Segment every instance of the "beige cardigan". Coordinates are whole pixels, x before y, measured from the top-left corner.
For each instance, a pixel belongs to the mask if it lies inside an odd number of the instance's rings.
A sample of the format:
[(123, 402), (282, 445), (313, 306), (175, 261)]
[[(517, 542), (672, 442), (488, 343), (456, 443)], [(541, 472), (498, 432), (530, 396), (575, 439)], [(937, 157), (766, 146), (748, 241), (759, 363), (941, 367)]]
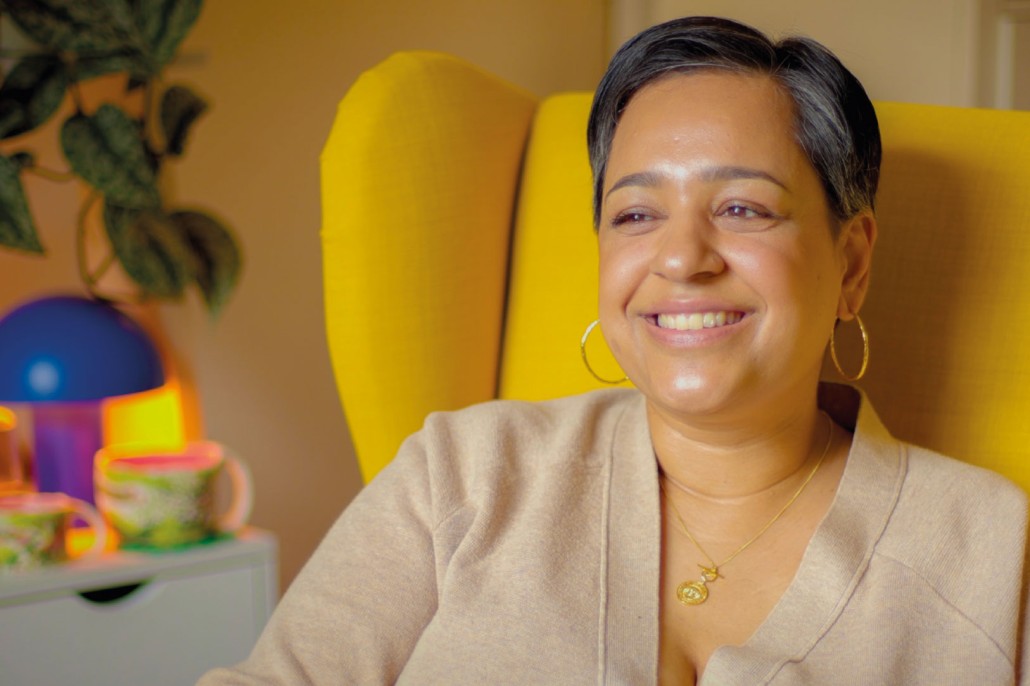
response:
[[(631, 390), (608, 390), (545, 403), (492, 402), (457, 412), (431, 415), (423, 430), (408, 439), (391, 465), (352, 502), (285, 595), (248, 662), (206, 675), (203, 684), (652, 684), (657, 673), (660, 507), (656, 466), (641, 395)], [(812, 539), (794, 580), (770, 615), (744, 646), (721, 647), (709, 660), (701, 684), (1012, 684), (1027, 653), (1022, 635), (1027, 506), (1023, 492), (999, 476), (897, 441), (890, 436), (866, 402), (862, 404), (848, 461), (835, 501)], [(842, 425), (855, 428), (855, 413), (827, 408)], [(858, 394), (838, 386), (855, 402)]]

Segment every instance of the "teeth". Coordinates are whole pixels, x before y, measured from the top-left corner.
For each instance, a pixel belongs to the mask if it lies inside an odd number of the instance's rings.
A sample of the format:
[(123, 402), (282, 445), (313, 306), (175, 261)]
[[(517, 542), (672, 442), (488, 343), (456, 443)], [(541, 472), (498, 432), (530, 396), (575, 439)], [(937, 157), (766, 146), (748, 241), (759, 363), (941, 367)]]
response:
[(699, 330), (705, 328), (714, 328), (739, 322), (743, 315), (739, 312), (717, 311), (713, 312), (682, 314), (661, 314), (657, 316), (657, 323), (660, 328), (680, 330)]

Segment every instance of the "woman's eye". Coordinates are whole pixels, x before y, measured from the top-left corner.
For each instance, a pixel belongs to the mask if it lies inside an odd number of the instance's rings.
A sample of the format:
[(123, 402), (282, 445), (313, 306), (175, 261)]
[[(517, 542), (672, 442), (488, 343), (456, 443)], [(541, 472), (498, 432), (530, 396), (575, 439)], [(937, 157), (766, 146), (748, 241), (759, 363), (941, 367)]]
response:
[(629, 211), (618, 214), (611, 222), (613, 226), (621, 226), (629, 224), (636, 224), (645, 222), (651, 219), (651, 215), (638, 211)]
[(723, 214), (730, 217), (742, 219), (765, 218), (771, 216), (769, 213), (746, 205), (736, 204), (731, 204), (723, 210)]
[(769, 209), (765, 205), (736, 200), (732, 200), (719, 205), (715, 213), (715, 219), (721, 222), (726, 229), (738, 232), (750, 232), (763, 231), (776, 225), (784, 219), (782, 215)]

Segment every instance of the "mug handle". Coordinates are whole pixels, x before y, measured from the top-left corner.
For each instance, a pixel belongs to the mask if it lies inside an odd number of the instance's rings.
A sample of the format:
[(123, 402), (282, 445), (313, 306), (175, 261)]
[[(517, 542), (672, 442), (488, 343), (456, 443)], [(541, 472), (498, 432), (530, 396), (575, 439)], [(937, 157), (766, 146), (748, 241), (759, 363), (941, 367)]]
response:
[(216, 527), (220, 532), (231, 533), (238, 531), (246, 524), (251, 514), (253, 503), (253, 490), (251, 473), (245, 463), (235, 456), (226, 452), (224, 456), (224, 464), (232, 484), (232, 500), (226, 512), (219, 517), (216, 523)]
[(103, 553), (106, 547), (108, 532), (106, 523), (95, 508), (85, 501), (74, 498), (69, 498), (74, 514), (84, 520), (93, 532), (94, 537), (91, 546), (77, 557), (81, 559), (95, 557)]

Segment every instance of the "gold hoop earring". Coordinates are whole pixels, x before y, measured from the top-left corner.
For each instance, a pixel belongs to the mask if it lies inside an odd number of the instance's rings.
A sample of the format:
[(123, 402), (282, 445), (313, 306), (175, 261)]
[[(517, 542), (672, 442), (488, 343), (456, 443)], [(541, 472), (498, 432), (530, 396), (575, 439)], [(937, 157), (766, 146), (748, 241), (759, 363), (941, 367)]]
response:
[(850, 382), (854, 382), (860, 380), (865, 374), (867, 370), (869, 358), (870, 348), (868, 332), (857, 313), (854, 316), (859, 328), (861, 334), (863, 345), (863, 350), (861, 367), (856, 375), (850, 376), (844, 372), (839, 362), (835, 348), (835, 332), (836, 326), (841, 320), (838, 319), (831, 330), (830, 347), (830, 352), (832, 361), (837, 371), (841, 377)]
[(599, 318), (589, 324), (581, 339), (580, 345), (582, 358), (585, 365), (590, 374), (600, 382), (611, 385), (616, 385), (627, 381), (628, 377), (625, 376), (620, 379), (616, 380), (607, 379), (597, 374), (590, 364), (586, 352), (586, 344), (589, 337), (594, 328), (599, 324)]

